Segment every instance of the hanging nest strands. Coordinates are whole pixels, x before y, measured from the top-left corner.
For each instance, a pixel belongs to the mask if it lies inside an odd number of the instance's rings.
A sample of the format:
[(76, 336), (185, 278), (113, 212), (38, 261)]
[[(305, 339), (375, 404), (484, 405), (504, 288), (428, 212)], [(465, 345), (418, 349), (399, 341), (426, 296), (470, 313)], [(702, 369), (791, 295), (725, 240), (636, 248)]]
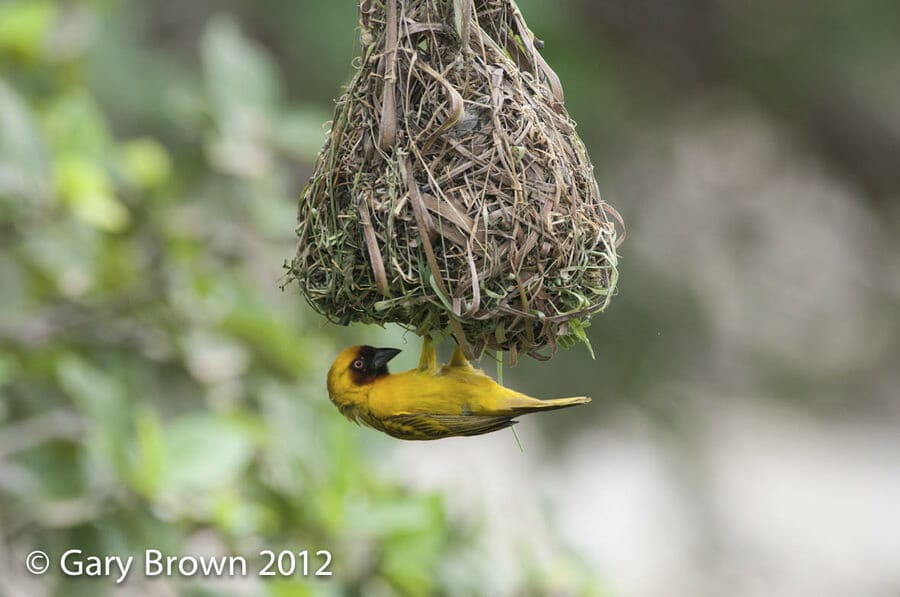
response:
[(564, 107), (561, 83), (538, 52), (540, 43), (529, 30), (513, 0), (360, 0), (362, 56), (358, 71), (337, 106), (329, 137), (298, 206), (298, 250), (287, 269), (313, 307), (334, 322), (398, 323), (421, 334), (452, 333), (470, 355), (480, 355), (486, 348), (529, 354), (539, 359), (581, 338), (589, 317), (607, 307), (617, 282), (617, 230), (610, 218), (621, 220), (615, 210), (601, 200), (589, 157)]

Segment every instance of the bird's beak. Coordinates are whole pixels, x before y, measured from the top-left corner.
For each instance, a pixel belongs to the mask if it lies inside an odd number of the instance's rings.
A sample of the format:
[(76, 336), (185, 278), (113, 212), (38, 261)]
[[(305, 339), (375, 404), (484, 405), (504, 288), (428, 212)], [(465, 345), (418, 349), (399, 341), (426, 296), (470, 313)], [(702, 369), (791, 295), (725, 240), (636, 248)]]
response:
[(375, 348), (374, 355), (371, 360), (371, 365), (373, 369), (378, 370), (386, 366), (389, 361), (399, 354), (402, 350), (391, 348)]

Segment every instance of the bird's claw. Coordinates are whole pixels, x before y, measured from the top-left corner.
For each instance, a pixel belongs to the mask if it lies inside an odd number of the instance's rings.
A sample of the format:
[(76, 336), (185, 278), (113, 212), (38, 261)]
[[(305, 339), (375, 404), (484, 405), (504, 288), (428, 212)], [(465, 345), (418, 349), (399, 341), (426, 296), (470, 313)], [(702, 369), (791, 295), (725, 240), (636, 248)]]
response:
[(418, 367), (418, 371), (423, 372), (431, 372), (437, 370), (437, 358), (435, 344), (430, 334), (423, 337), (423, 342), (422, 351)]
[(454, 352), (447, 366), (453, 367), (464, 368), (472, 369), (472, 366), (467, 359), (460, 345), (458, 343), (455, 348)]

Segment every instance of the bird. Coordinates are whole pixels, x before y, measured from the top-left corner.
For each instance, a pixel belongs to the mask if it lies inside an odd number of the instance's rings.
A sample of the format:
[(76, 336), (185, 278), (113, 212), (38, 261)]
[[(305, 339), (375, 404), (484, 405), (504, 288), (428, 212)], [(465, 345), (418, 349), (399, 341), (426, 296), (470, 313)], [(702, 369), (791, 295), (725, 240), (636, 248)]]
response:
[(355, 423), (365, 425), (402, 440), (432, 440), (460, 436), (474, 436), (505, 429), (517, 423), (516, 416), (570, 407), (587, 403), (592, 400), (586, 396), (540, 400), (502, 386), (469, 362), (458, 344), (449, 362), (438, 366), (434, 340), (425, 336), (418, 367), (395, 375), (390, 373), (387, 365), (402, 350), (367, 346), (351, 346), (340, 352), (327, 373), (327, 388), (330, 399), (344, 416)]

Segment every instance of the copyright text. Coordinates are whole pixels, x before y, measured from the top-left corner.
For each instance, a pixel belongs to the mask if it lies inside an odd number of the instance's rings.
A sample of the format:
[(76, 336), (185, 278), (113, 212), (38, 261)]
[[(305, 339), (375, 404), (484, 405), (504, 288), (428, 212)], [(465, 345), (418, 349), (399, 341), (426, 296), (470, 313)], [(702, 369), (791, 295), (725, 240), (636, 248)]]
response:
[(331, 577), (332, 554), (327, 550), (277, 551), (263, 549), (253, 559), (238, 555), (216, 556), (168, 555), (157, 549), (146, 549), (141, 554), (128, 556), (87, 554), (81, 549), (69, 549), (61, 554), (55, 562), (46, 552), (35, 550), (28, 554), (25, 562), (27, 570), (34, 575), (46, 574), (56, 564), (60, 573), (69, 577), (108, 578), (117, 584), (123, 583), (132, 575), (139, 574), (146, 578), (166, 577), (193, 578), (216, 577), (220, 578), (256, 576), (263, 577)]

